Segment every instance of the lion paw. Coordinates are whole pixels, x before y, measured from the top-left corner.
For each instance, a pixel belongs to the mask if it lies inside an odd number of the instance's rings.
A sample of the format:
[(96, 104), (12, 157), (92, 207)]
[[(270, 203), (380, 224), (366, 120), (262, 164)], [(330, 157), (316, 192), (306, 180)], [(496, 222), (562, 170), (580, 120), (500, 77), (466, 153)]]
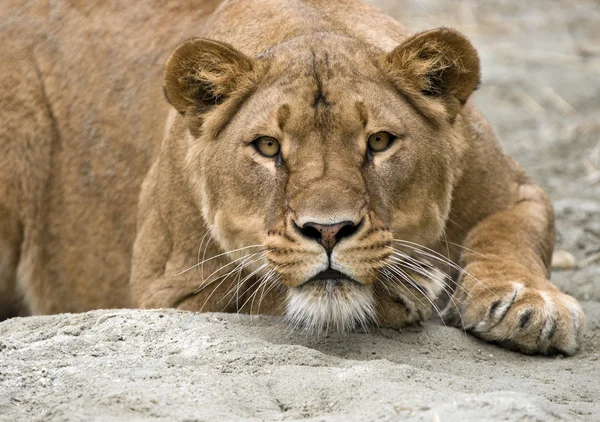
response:
[(576, 300), (554, 288), (542, 289), (528, 287), (516, 281), (500, 288), (487, 289), (480, 286), (468, 295), (463, 293), (459, 300), (455, 300), (448, 305), (445, 312), (445, 320), (455, 325), (462, 327), (476, 336), (485, 340), (497, 343), (507, 348), (527, 353), (553, 354), (558, 353), (569, 355), (573, 354), (579, 349), (584, 320), (583, 311)]

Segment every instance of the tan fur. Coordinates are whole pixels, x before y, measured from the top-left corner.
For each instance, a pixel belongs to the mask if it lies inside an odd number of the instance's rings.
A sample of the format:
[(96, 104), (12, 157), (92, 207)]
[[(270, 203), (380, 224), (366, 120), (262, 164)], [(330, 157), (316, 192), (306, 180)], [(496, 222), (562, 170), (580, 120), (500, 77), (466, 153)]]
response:
[[(5, 59), (0, 65), (0, 237), (0, 316), (82, 311), (109, 307), (175, 307), (192, 310), (286, 314), (291, 323), (316, 331), (377, 325), (396, 327), (425, 320), (446, 297), (445, 319), (482, 337), (528, 353), (576, 352), (584, 320), (579, 304), (550, 284), (548, 267), (554, 240), (552, 207), (544, 193), (501, 150), (487, 122), (467, 101), (479, 81), (479, 59), (471, 44), (458, 32), (443, 28), (410, 36), (399, 24), (360, 0), (244, 0), (187, 2), (185, 6), (149, 1), (130, 9), (110, 0), (90, 7), (83, 1), (20, 6), (20, 2), (5, 1), (0, 9), (5, 24), (0, 45)], [(303, 227), (342, 223), (349, 230), (329, 254)], [(281, 158), (262, 157), (251, 145), (258, 136), (272, 136), (281, 144)], [(397, 138), (387, 151), (366, 152), (370, 133), (388, 131)], [(308, 281), (329, 267), (346, 275), (347, 280)]]

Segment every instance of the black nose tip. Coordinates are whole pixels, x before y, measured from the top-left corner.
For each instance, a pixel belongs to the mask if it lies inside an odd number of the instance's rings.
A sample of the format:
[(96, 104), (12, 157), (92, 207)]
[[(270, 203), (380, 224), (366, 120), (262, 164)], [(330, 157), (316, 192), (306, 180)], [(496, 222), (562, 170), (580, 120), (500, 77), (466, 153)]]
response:
[(321, 244), (329, 254), (331, 253), (336, 244), (344, 238), (349, 237), (357, 231), (360, 224), (355, 224), (349, 221), (343, 221), (343, 222), (332, 224), (321, 224), (310, 222), (305, 223), (300, 229), (300, 231), (305, 237), (313, 239)]

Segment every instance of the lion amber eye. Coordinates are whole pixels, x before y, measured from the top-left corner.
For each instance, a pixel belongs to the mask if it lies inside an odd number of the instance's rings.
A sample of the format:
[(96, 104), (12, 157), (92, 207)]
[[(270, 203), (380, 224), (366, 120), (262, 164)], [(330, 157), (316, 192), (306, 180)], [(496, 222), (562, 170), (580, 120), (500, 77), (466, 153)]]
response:
[(272, 137), (265, 136), (261, 137), (255, 141), (255, 146), (259, 153), (267, 157), (273, 157), (277, 156), (280, 152), (280, 145), (278, 140)]
[(382, 151), (388, 148), (391, 144), (393, 140), (393, 136), (387, 132), (379, 132), (369, 136), (368, 142), (368, 146), (371, 151), (378, 152)]

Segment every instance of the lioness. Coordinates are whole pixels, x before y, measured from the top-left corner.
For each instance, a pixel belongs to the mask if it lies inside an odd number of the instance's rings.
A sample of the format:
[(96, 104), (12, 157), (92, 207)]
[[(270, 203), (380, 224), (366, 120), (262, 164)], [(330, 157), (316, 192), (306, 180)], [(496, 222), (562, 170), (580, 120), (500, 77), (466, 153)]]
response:
[(574, 353), (579, 347), (584, 316), (578, 303), (549, 283), (549, 264), (554, 242), (553, 210), (547, 196), (501, 149), (487, 122), (468, 101), (480, 80), (479, 57), (470, 42), (457, 31), (443, 28), (410, 35), (401, 25), (361, 0), (244, 0), (167, 2), (147, 0), (129, 8), (117, 1), (27, 2), (8, 0), (1, 3), (0, 130), (0, 316), (73, 312), (112, 307), (171, 307), (199, 311), (233, 311), (285, 315), (292, 325), (311, 330), (347, 330), (372, 324), (394, 328), (427, 319), (434, 309), (448, 322), (481, 337), (527, 353)]

